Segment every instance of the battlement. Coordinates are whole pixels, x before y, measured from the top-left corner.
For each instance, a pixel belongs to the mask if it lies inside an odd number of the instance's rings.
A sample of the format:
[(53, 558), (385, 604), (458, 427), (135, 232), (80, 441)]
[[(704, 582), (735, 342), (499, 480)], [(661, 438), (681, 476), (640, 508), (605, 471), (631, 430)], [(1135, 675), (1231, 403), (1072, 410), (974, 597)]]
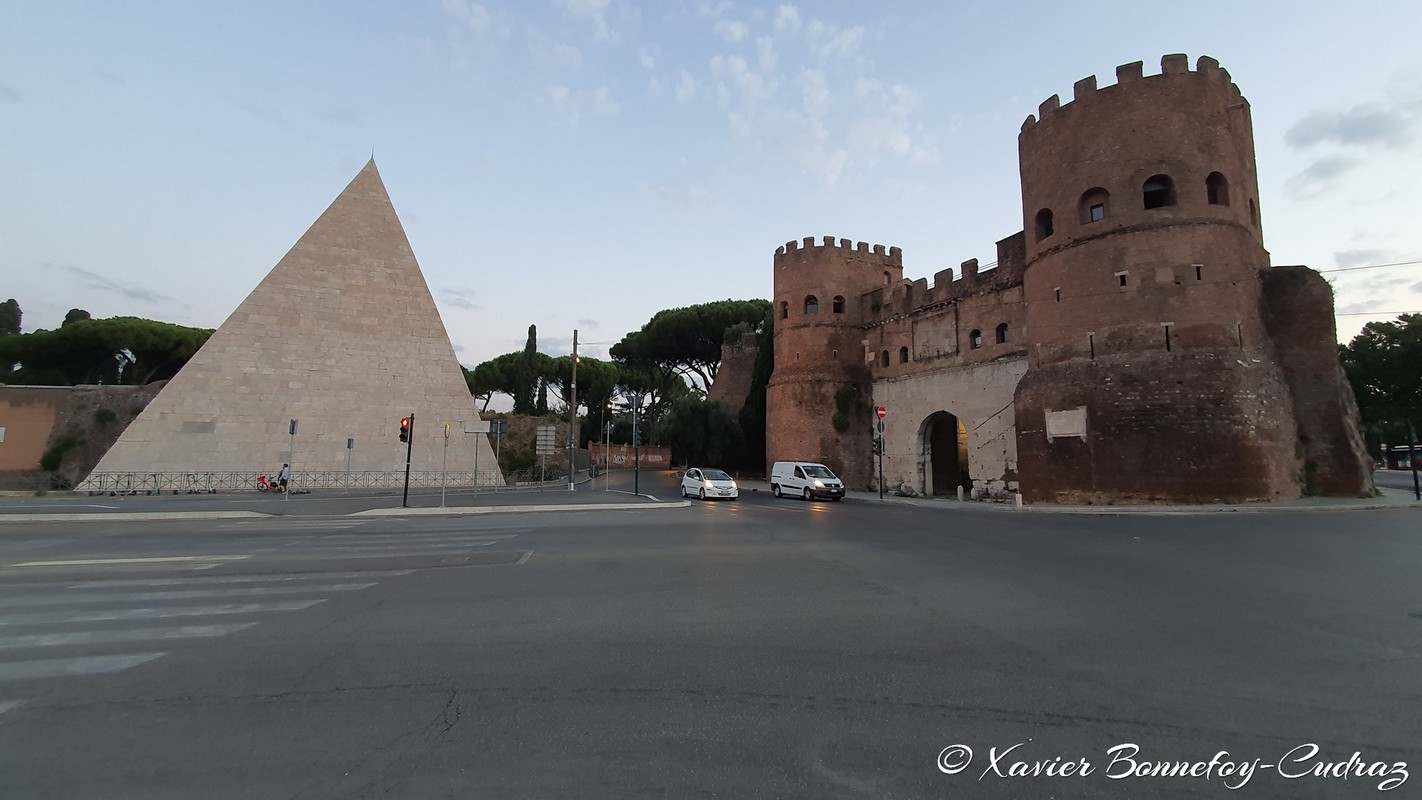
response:
[(887, 247), (878, 243), (872, 246), (865, 242), (852, 243), (849, 239), (837, 239), (832, 236), (824, 236), (821, 244), (815, 244), (815, 237), (810, 236), (800, 241), (791, 241), (776, 249), (776, 258), (794, 254), (802, 250), (820, 250), (833, 249), (864, 256), (878, 257), (886, 266), (902, 266), (902, 250), (898, 247)]
[(1142, 62), (1138, 61), (1118, 66), (1116, 70), (1116, 84), (1098, 88), (1096, 76), (1092, 75), (1077, 81), (1073, 88), (1073, 99), (1064, 105), (1058, 95), (1052, 95), (1040, 104), (1037, 115), (1027, 115), (1021, 129), (1024, 133), (1032, 129), (1039, 123), (1075, 104), (1089, 103), (1099, 95), (1115, 92), (1129, 91), (1132, 84), (1149, 84), (1165, 77), (1184, 74), (1197, 76), (1201, 79), (1217, 83), (1228, 91), (1233, 99), (1242, 101), (1243, 97), (1239, 89), (1232, 81), (1228, 72), (1220, 67), (1216, 59), (1203, 55), (1198, 58), (1192, 73), (1187, 54), (1169, 54), (1161, 57), (1161, 71), (1158, 75), (1144, 76)]
[(1022, 285), (1025, 267), (1023, 233), (1018, 233), (997, 242), (998, 260), (981, 268), (977, 258), (962, 262), (955, 273), (955, 268), (942, 269), (934, 274), (931, 287), (927, 278), (904, 279), (893, 285), (871, 289), (863, 294), (862, 304), (867, 312), (866, 319), (880, 322), (891, 317), (915, 313), (964, 298), (1001, 291)]

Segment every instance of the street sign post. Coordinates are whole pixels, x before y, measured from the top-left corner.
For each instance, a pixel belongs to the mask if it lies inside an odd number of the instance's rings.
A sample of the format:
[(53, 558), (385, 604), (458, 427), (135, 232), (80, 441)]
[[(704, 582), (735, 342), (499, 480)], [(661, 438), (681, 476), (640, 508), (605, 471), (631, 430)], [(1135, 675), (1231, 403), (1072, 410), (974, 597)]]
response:
[(876, 409), (876, 413), (877, 417), (881, 420), (885, 419), (887, 415), (887, 410), (885, 406), (878, 406)]
[[(478, 420), (469, 420), (464, 422), (464, 433), (469, 434), (488, 434), (491, 429), (491, 421)], [(478, 463), (479, 449), (477, 441), (474, 451), (473, 486), (473, 495), (477, 498), (479, 476)], [(507, 424), (501, 419), (496, 422)]]
[[(290, 441), (288, 455), (287, 468), (291, 469), (291, 465), (294, 461), (294, 437), (297, 431), (298, 425), (298, 420), (293, 418), (289, 422), (289, 431)], [(295, 471), (291, 470), (291, 478), (284, 494), (284, 499), (289, 501), (294, 485)]]
[(539, 426), (536, 431), (536, 452), (540, 457), (540, 481), (544, 480), (544, 474), (546, 467), (546, 456), (555, 455), (558, 451), (556, 426)]
[(440, 507), (445, 507), (447, 486), (447, 463), (451, 424), (446, 422), (444, 425), (444, 440), (442, 464), (441, 485), (441, 502)]

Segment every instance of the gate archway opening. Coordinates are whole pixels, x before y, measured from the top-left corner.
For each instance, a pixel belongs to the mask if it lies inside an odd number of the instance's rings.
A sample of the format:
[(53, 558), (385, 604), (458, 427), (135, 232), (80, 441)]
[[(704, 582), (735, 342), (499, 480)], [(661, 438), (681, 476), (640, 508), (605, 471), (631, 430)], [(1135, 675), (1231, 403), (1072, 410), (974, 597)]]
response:
[(958, 417), (945, 411), (937, 411), (925, 419), (921, 431), (924, 459), (925, 495), (957, 495), (958, 487), (962, 486), (965, 494), (971, 491), (972, 485), (969, 469), (968, 446), (968, 433), (965, 425)]

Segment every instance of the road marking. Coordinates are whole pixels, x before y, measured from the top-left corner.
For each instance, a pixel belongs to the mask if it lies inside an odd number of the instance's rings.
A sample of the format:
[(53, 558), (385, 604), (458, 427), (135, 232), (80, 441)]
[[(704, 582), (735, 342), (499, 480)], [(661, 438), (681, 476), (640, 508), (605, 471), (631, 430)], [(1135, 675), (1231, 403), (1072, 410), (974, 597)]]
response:
[[(368, 542), (387, 541), (396, 542), (419, 541), (478, 540), (500, 541), (506, 539), (516, 537), (520, 534), (495, 534), (461, 533), (391, 534), (334, 534), (321, 537), (318, 541), (327, 541), (332, 540), (358, 542)], [(302, 539), (296, 541), (310, 541)]]
[(204, 562), (223, 562), (238, 561), (250, 558), (250, 554), (244, 555), (184, 556), (137, 558), (81, 559), (75, 560), (23, 562), (9, 565), (13, 567), (89, 566), (129, 564), (162, 564)]
[(0, 650), (62, 646), (106, 644), (202, 637), (219, 637), (257, 625), (256, 621), (223, 625), (199, 626), (185, 626), (169, 628), (149, 628), (106, 631), (96, 631), (9, 636), (0, 636)]
[(0, 715), (2, 715), (6, 712), (12, 710), (26, 702), (22, 700), (12, 700), (10, 701), (0, 701)]
[(326, 601), (322, 599), (276, 603), (257, 603), (171, 608), (143, 608), (85, 612), (36, 612), (0, 615), (0, 625), (54, 624), (61, 623), (107, 621), (258, 613), (280, 611), (298, 611)]
[(131, 601), (160, 601), (194, 599), (210, 597), (235, 597), (363, 590), (377, 584), (370, 582), (350, 584), (326, 584), (295, 586), (255, 587), (228, 589), (200, 589), (135, 593), (112, 593), (108, 594), (88, 592), (80, 593), (37, 595), (0, 599), (0, 608), (101, 603)]
[[(101, 589), (113, 587), (174, 586), (197, 584), (226, 584), (280, 582), (307, 580), (340, 580), (373, 577), (406, 576), (415, 570), (372, 570), (360, 572), (319, 572), (289, 575), (261, 575), (217, 576), (182, 578), (120, 579), (92, 581), (67, 585), (65, 589)], [(31, 583), (24, 586), (49, 585)], [(8, 584), (0, 584), (2, 588)]]
[(522, 565), (526, 563), (531, 557), (533, 555), (533, 551), (530, 550), (525, 552), (521, 558), (516, 562), (516, 565)]
[(480, 541), (476, 542), (383, 542), (352, 544), (328, 543), (294, 543), (283, 553), (288, 555), (294, 552), (308, 552), (329, 553), (382, 551), (397, 552), (412, 552), (421, 550), (438, 549), (486, 547), (498, 543), (497, 541)]
[(161, 657), (166, 653), (147, 653), (122, 655), (81, 657), (62, 659), (49, 659), (0, 663), (0, 681), (91, 675), (122, 671)]

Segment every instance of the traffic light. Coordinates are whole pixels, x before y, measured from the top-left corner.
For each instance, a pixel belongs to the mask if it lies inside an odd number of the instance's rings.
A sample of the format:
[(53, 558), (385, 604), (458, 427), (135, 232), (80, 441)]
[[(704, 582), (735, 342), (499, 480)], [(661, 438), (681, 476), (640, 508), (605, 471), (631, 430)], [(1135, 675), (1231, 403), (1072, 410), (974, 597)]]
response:
[(884, 454), (884, 441), (882, 437), (875, 437), (873, 441), (873, 454), (881, 456)]
[(400, 428), (399, 439), (401, 443), (408, 443), (411, 421), (410, 417), (405, 417), (400, 420), (399, 426)]

